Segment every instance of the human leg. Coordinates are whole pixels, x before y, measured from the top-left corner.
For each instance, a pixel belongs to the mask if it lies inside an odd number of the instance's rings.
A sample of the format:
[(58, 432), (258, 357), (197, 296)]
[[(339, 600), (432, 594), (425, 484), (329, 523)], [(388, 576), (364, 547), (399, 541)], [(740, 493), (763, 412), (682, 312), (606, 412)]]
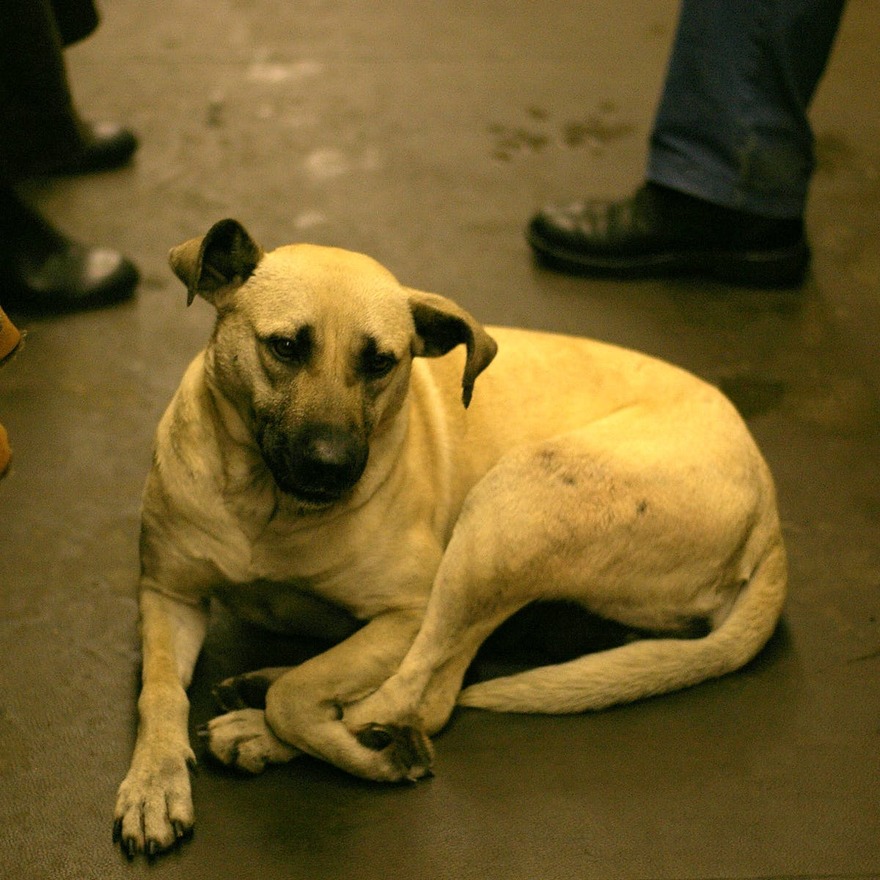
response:
[(129, 297), (135, 289), (139, 273), (124, 256), (106, 248), (88, 248), (63, 236), (21, 201), (13, 187), (18, 180), (31, 174), (76, 173), (108, 169), (128, 160), (137, 145), (134, 136), (124, 129), (85, 123), (77, 115), (69, 87), (62, 52), (65, 45), (88, 34), (98, 21), (89, 0), (59, 3), (57, 9), (46, 0), (9, 0), (0, 21), (0, 110), (0, 275), (0, 297), (7, 308), (31, 311), (58, 311), (106, 305)]
[(813, 164), (811, 133), (806, 111), (827, 61), (842, 11), (843, 0), (784, 0), (705, 0), (685, 0), (651, 141), (646, 184), (631, 198), (617, 201), (589, 200), (545, 208), (532, 219), (527, 235), (539, 259), (560, 270), (631, 278), (694, 273), (754, 286), (793, 286), (801, 282), (810, 258), (801, 218)]
[(131, 296), (137, 284), (139, 275), (135, 266), (123, 255), (108, 248), (88, 247), (68, 238), (55, 229), (19, 198), (13, 189), (0, 181), (0, 296), (4, 305), (13, 310), (31, 312), (56, 312), (103, 306), (118, 302)]
[(0, 174), (4, 180), (15, 179), (31, 172), (43, 162), (59, 161), (81, 148), (80, 133), (62, 54), (63, 42), (50, 3), (27, 0), (11, 0), (0, 19), (0, 44), (4, 47), (0, 57), (0, 117), (3, 135), (0, 139)]
[(85, 37), (97, 27), (97, 14), (90, 0), (51, 3), (45, 0), (7, 0), (0, 22), (0, 43), (4, 48), (0, 61), (0, 120), (3, 124), (3, 136), (0, 140), (0, 176), (6, 180), (14, 180), (35, 174), (84, 173), (114, 168), (128, 161), (138, 145), (132, 132), (117, 125), (85, 122), (79, 117), (72, 97), (63, 56), (64, 47)]
[(844, 5), (843, 0), (685, 0), (650, 143), (647, 179), (720, 206), (775, 218), (801, 218), (813, 167), (813, 138), (807, 111), (830, 53)]

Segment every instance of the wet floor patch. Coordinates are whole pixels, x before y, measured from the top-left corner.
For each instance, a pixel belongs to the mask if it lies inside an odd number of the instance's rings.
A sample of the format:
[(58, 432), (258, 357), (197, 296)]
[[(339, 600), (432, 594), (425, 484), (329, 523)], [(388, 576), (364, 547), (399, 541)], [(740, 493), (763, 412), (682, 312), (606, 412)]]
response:
[(876, 430), (880, 419), (880, 409), (876, 398), (867, 383), (857, 376), (837, 375), (808, 376), (801, 379), (795, 378), (790, 382), (771, 377), (741, 372), (722, 377), (717, 382), (718, 387), (733, 403), (744, 418), (749, 419), (779, 410), (803, 424), (840, 436), (852, 436)]
[(779, 408), (785, 398), (787, 387), (782, 381), (770, 378), (745, 374), (739, 374), (722, 378), (719, 382), (720, 389), (730, 399), (744, 418), (749, 418), (769, 412)]
[(603, 102), (596, 108), (580, 117), (565, 119), (555, 119), (543, 108), (534, 105), (526, 109), (523, 120), (516, 123), (493, 122), (488, 127), (491, 143), (491, 156), (497, 160), (508, 162), (520, 155), (537, 153), (554, 146), (572, 150), (586, 150), (596, 154), (600, 153), (610, 144), (633, 133), (635, 129), (633, 125), (618, 118), (616, 105), (612, 102)]

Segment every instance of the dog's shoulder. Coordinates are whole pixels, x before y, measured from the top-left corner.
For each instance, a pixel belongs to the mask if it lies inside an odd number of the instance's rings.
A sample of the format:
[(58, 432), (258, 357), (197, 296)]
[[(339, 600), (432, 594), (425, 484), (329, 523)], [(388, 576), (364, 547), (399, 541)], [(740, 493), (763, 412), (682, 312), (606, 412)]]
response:
[(203, 366), (204, 358), (204, 352), (191, 362), (158, 424), (154, 442), (154, 470), (168, 474), (172, 482), (182, 480), (187, 483), (197, 479), (200, 475), (206, 477), (216, 470), (214, 460), (217, 450), (215, 407), (205, 383)]
[(145, 487), (143, 501), (144, 515), (160, 522), (186, 521), (197, 522), (204, 519), (204, 511), (219, 509), (221, 489), (218, 483), (218, 475), (223, 473), (221, 443), (218, 433), (218, 415), (205, 381), (203, 368), (204, 354), (200, 354), (190, 364), (159, 422), (154, 441), (152, 463)]

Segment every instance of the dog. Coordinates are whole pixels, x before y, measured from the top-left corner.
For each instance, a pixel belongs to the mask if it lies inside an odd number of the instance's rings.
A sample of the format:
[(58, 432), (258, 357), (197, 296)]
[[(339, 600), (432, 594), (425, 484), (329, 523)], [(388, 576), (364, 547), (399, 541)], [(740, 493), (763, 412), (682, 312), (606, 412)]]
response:
[[(296, 667), (260, 670), (225, 681), (217, 692), (226, 711), (204, 730), (208, 751), (223, 763), (254, 773), (305, 752), (365, 779), (390, 782), (419, 779), (432, 773), (431, 736), (443, 728), (456, 704), (505, 712), (570, 713), (594, 710), (696, 684), (740, 668), (758, 653), (776, 628), (786, 593), (786, 559), (771, 474), (741, 417), (719, 390), (678, 368), (634, 351), (569, 336), (481, 326), (469, 313), (444, 296), (409, 289), (370, 257), (301, 243), (265, 252), (236, 220), (225, 220), (170, 251), (170, 265), (189, 291), (214, 305), (218, 317), (209, 343), (188, 368), (158, 428), (142, 511), (140, 605), (143, 653), (138, 732), (130, 771), (119, 788), (114, 834), (127, 853), (157, 854), (189, 835), (193, 822), (187, 688), (208, 627), (210, 599), (219, 599), (245, 620), (281, 631), (330, 637), (335, 646)], [(659, 635), (462, 688), (464, 673), (484, 640), (509, 616), (539, 599), (575, 602), (600, 616)]]

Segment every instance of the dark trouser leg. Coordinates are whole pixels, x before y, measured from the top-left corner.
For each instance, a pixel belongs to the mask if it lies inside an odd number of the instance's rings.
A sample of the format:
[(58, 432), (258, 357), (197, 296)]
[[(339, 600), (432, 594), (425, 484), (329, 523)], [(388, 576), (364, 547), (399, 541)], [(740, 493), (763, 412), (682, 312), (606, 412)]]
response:
[(89, 248), (66, 238), (20, 200), (12, 185), (19, 177), (42, 172), (78, 173), (113, 167), (126, 160), (137, 143), (128, 131), (97, 141), (93, 129), (86, 129), (79, 120), (71, 97), (62, 53), (64, 46), (88, 35), (97, 26), (97, 16), (90, 0), (6, 0), (0, 20), (0, 135), (0, 300), (11, 309), (33, 311), (59, 311), (106, 305), (131, 296), (139, 277), (135, 266), (122, 255), (105, 248)]
[(647, 176), (649, 180), (723, 206), (774, 218), (793, 218), (802, 216), (813, 165), (813, 138), (806, 112), (829, 57), (845, 0), (684, 0), (665, 85), (652, 134)]
[(58, 3), (57, 8), (46, 0), (6, 0), (0, 20), (0, 104), (0, 180), (11, 180), (63, 159), (82, 148), (79, 123), (68, 84), (62, 52), (64, 46), (87, 35), (98, 22), (91, 2)]

